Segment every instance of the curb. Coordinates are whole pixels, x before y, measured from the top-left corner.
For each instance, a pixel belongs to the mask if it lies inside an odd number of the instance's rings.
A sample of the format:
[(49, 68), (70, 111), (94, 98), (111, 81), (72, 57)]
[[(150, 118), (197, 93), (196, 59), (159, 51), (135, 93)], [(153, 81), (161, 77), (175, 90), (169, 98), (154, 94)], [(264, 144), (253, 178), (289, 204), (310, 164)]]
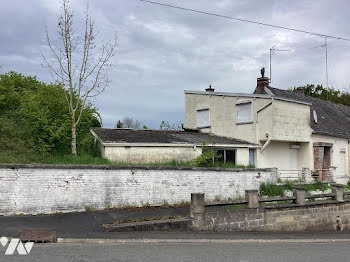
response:
[(315, 243), (346, 242), (350, 243), (350, 239), (92, 239), (84, 238), (80, 239), (76, 238), (57, 238), (57, 243), (95, 243), (99, 244), (108, 243), (112, 244), (114, 243), (118, 244), (127, 243), (233, 243), (231, 244), (238, 243), (267, 243), (265, 244), (272, 243)]

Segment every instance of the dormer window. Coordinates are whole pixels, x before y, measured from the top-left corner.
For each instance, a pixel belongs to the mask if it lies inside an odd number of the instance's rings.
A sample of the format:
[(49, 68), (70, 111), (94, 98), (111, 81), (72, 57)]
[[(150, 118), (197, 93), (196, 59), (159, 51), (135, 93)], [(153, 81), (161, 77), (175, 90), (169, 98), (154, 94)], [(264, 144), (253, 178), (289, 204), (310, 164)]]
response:
[(236, 104), (236, 122), (237, 124), (241, 124), (252, 123), (253, 121), (253, 115), (252, 104), (249, 100), (248, 102), (241, 102)]

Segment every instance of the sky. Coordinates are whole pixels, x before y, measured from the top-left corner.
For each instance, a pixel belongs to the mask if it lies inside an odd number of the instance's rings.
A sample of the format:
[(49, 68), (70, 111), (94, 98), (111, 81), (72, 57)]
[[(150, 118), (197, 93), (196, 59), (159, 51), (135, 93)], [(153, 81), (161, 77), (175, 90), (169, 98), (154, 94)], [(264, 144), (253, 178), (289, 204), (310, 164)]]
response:
[[(324, 38), (293, 32), (163, 7), (134, 0), (89, 0), (89, 7), (98, 32), (97, 44), (112, 39), (116, 31), (118, 35), (118, 44), (117, 53), (112, 62), (116, 65), (109, 73), (110, 83), (104, 93), (90, 101), (99, 109), (105, 127), (114, 127), (117, 121), (126, 116), (132, 117), (151, 128), (158, 128), (162, 120), (173, 122), (184, 122), (184, 90), (204, 90), (210, 84), (219, 92), (252, 93), (256, 85), (256, 79), (260, 74), (260, 68), (265, 67), (269, 77), (269, 48), (292, 50), (287, 52), (274, 52), (272, 56), (272, 87), (284, 89), (313, 83), (326, 85), (325, 58), (325, 49), (321, 47), (313, 48), (324, 44)], [(349, 15), (350, 1), (346, 0), (291, 1), (283, 0), (159, 0), (160, 2), (199, 10), (332, 35), (350, 38)], [(46, 51), (44, 29), (46, 24), (53, 39), (56, 35), (57, 15), (59, 8), (59, 0), (12, 0), (2, 2), (0, 13), (0, 73), (5, 73), (11, 70), (27, 75), (35, 76), (40, 80), (47, 82), (53, 81), (47, 68), (43, 67), (41, 52)], [(350, 42), (328, 39), (328, 62), (329, 86), (339, 89), (350, 88)], [(86, 4), (86, 0), (71, 0), (71, 5), (74, 11), (76, 21), (74, 25), (77, 33), (83, 32), (82, 21)]]

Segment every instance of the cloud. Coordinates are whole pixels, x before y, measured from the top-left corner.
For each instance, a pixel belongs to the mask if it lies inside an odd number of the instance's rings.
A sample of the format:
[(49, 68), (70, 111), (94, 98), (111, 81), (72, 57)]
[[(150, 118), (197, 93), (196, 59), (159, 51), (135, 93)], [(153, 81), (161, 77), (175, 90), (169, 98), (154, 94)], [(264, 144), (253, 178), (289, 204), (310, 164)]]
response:
[[(107, 90), (93, 101), (99, 109), (106, 127), (114, 126), (117, 120), (129, 115), (151, 127), (158, 128), (161, 120), (184, 121), (184, 89), (203, 90), (211, 83), (217, 91), (236, 92), (253, 92), (260, 68), (265, 66), (268, 74), (269, 62), (269, 50), (272, 46), (292, 50), (292, 52), (274, 52), (273, 57), (273, 87), (286, 88), (310, 83), (325, 84), (324, 48), (309, 49), (314, 46), (322, 45), (324, 39), (309, 35), (235, 21), (152, 5), (137, 1), (113, 0), (90, 0), (91, 15), (95, 18), (99, 39), (104, 41), (112, 38), (117, 30), (119, 42), (117, 55), (114, 62), (118, 65), (110, 72), (111, 84)], [(350, 37), (349, 19), (347, 12), (350, 6), (350, 2), (342, 1), (289, 1), (225, 0), (217, 1), (203, 0), (199, 1), (167, 0), (161, 2), (232, 16), (342, 36)], [(0, 71), (13, 70), (26, 74), (36, 75), (44, 81), (51, 81), (48, 71), (40, 66), (41, 60), (40, 53), (44, 36), (44, 24), (48, 25), (50, 32), (55, 33), (57, 21), (55, 13), (59, 10), (58, 2), (50, 0), (39, 0), (29, 1), (13, 0), (4, 2), (0, 11), (1, 34), (0, 49)], [(330, 84), (338, 89), (349, 86), (350, 43), (329, 39), (329, 74)], [(77, 31), (81, 23), (86, 2), (82, 0), (71, 0), (77, 19)]]

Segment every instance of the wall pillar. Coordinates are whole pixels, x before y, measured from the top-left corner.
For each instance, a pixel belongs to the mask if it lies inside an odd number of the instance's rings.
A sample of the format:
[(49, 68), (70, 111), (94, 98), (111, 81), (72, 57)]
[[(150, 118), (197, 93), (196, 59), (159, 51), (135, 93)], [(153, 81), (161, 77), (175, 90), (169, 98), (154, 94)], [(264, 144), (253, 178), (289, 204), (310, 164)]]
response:
[(344, 190), (343, 185), (339, 184), (334, 184), (336, 183), (332, 184), (331, 185), (331, 189), (333, 194), (334, 194), (336, 195), (332, 198), (335, 200), (339, 202), (344, 202), (344, 196), (343, 198), (344, 192)]
[(303, 179), (305, 183), (309, 183), (313, 182), (313, 178), (312, 178), (310, 169), (308, 168), (302, 168), (302, 173)]
[(293, 186), (293, 196), (297, 198), (294, 201), (295, 204), (299, 204), (303, 205), (305, 202), (305, 194), (306, 196), (305, 188), (301, 186)]
[(245, 199), (248, 203), (248, 208), (257, 208), (259, 207), (258, 190), (246, 190), (245, 193)]
[(191, 199), (190, 214), (191, 218), (193, 218), (199, 215), (204, 215), (205, 211), (205, 204), (204, 193), (191, 193)]

